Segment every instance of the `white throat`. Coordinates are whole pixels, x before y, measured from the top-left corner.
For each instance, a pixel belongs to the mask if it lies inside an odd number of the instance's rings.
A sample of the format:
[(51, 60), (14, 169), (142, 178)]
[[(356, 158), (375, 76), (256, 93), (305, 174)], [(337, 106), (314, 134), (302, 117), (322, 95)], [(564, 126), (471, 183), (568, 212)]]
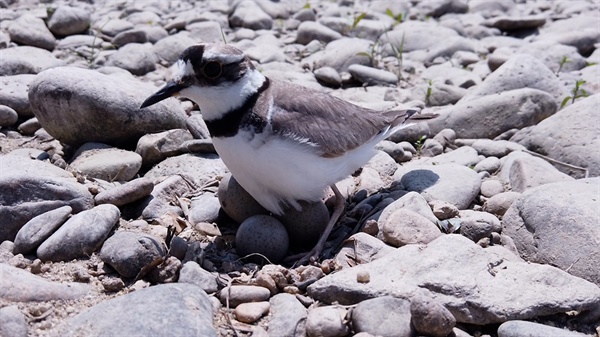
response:
[(231, 110), (241, 107), (251, 95), (257, 92), (259, 88), (263, 85), (265, 78), (257, 69), (251, 69), (242, 78), (233, 84), (229, 83), (223, 86), (217, 86), (201, 87), (193, 85), (181, 91), (180, 95), (194, 101), (200, 108), (204, 120), (208, 121), (218, 119)]

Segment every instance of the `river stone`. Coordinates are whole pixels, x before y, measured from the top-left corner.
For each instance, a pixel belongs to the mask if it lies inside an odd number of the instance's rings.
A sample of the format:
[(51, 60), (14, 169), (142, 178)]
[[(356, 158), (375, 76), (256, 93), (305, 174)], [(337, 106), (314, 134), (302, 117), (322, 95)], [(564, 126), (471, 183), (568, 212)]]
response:
[(30, 46), (19, 46), (10, 48), (0, 49), (0, 72), (0, 76), (6, 76), (24, 74), (37, 74), (42, 71), (50, 68), (64, 66), (66, 62), (57, 58), (50, 52), (44, 49)]
[(78, 145), (88, 142), (100, 142), (112, 145), (117, 145), (136, 142), (138, 138), (145, 134), (176, 128), (185, 128), (185, 114), (181, 106), (174, 100), (167, 100), (147, 108), (139, 110), (142, 102), (157, 89), (138, 81), (102, 74), (96, 71), (70, 67), (62, 67), (41, 72), (30, 85), (29, 98), (34, 113), (45, 130), (54, 137), (62, 142), (72, 145)]

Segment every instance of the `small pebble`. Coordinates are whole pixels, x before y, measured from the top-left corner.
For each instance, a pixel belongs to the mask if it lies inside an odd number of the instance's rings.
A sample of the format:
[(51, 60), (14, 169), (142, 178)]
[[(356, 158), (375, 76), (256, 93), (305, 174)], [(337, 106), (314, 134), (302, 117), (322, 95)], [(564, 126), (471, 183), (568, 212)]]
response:
[(113, 277), (106, 277), (101, 280), (101, 283), (106, 292), (117, 292), (123, 289), (125, 285), (122, 279)]
[(244, 323), (254, 323), (269, 311), (270, 307), (270, 303), (265, 301), (261, 302), (243, 303), (237, 306), (234, 311), (234, 314), (237, 320)]
[(370, 273), (366, 270), (362, 270), (357, 273), (357, 282), (362, 283), (369, 283), (370, 281)]

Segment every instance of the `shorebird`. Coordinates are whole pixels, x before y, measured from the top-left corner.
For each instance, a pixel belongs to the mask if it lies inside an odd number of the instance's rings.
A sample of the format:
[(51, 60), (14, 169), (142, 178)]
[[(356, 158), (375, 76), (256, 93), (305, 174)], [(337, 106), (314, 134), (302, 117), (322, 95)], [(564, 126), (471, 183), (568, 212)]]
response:
[(298, 201), (320, 201), (328, 185), (335, 194), (336, 201), (332, 215), (316, 246), (301, 259), (300, 264), (319, 256), (331, 231), (344, 209), (345, 199), (334, 184), (349, 176), (370, 160), (377, 153), (373, 146), (398, 130), (406, 126), (417, 110), (376, 111), (355, 105), (322, 92), (284, 81), (270, 79), (263, 75), (239, 49), (227, 44), (202, 44), (188, 47), (181, 55), (176, 64), (174, 76), (165, 86), (144, 101), (141, 108), (150, 106), (172, 96), (178, 95), (189, 99), (197, 104), (210, 133), (215, 149), (238, 183), (265, 208), (276, 215), (282, 215), (287, 206), (302, 209)]

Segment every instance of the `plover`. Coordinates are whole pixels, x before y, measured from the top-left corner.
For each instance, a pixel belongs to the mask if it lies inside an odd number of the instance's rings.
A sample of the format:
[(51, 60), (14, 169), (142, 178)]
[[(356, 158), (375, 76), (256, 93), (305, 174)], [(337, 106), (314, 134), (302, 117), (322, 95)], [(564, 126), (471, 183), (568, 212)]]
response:
[(238, 183), (264, 207), (275, 215), (282, 215), (286, 207), (300, 208), (298, 201), (320, 201), (328, 185), (333, 191), (337, 200), (334, 211), (316, 246), (301, 262), (320, 254), (331, 231), (343, 211), (345, 202), (335, 184), (353, 173), (370, 160), (376, 153), (373, 146), (406, 125), (416, 110), (376, 111), (358, 106), (325, 93), (288, 82), (266, 78), (239, 49), (227, 44), (201, 44), (187, 48), (176, 63), (176, 71), (172, 79), (164, 87), (144, 101), (140, 108), (147, 107), (172, 96), (179, 95), (195, 102), (199, 107), (212, 138), (215, 149)]

